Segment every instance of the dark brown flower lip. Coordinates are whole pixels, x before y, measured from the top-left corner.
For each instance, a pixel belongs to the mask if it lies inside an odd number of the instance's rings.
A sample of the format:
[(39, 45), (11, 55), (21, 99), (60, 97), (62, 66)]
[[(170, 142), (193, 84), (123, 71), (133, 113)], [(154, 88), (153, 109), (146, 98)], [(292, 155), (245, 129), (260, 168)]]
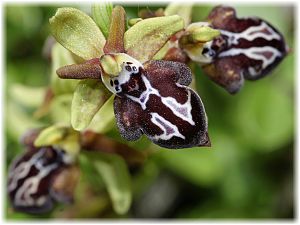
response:
[[(15, 159), (11, 165), (8, 178), (7, 189), (13, 208), (18, 211), (33, 214), (45, 213), (51, 211), (55, 202), (66, 202), (72, 197), (63, 195), (59, 195), (59, 192), (63, 192), (63, 189), (53, 192), (53, 183), (59, 175), (70, 167), (71, 165), (65, 163), (64, 156), (65, 158), (65, 151), (49, 146), (40, 148), (30, 149), (20, 156)], [(52, 194), (56, 193), (56, 195)]]
[(190, 84), (192, 77), (190, 69), (183, 63), (159, 60), (149, 61), (143, 64), (144, 69), (135, 75), (130, 75), (128, 81), (121, 86), (122, 92), (115, 97), (114, 106), (115, 113), (119, 130), (122, 137), (130, 141), (137, 140), (143, 133), (154, 143), (162, 147), (173, 149), (186, 148), (196, 146), (209, 146), (209, 141), (207, 134), (207, 121), (204, 107), (200, 98), (193, 90), (187, 87)]
[(243, 84), (244, 78), (250, 80), (257, 80), (271, 73), (273, 69), (277, 67), (287, 54), (289, 50), (283, 36), (278, 30), (265, 20), (255, 17), (237, 18), (235, 8), (224, 6), (216, 6), (211, 12), (207, 18), (212, 27), (221, 31), (221, 35), (213, 40), (207, 48), (203, 50), (202, 54), (211, 58), (211, 63), (207, 64), (202, 67), (204, 71), (211, 79), (231, 93), (235, 93), (239, 91)]

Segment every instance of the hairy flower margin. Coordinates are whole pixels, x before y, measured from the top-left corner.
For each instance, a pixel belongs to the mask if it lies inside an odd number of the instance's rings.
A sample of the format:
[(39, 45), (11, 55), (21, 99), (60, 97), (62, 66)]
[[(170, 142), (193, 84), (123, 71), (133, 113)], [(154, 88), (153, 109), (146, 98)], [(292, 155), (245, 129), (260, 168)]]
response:
[(33, 214), (44, 213), (52, 210), (55, 202), (70, 203), (73, 201), (73, 194), (79, 178), (79, 169), (73, 158), (60, 145), (36, 146), (35, 142), (41, 131), (40, 129), (35, 129), (27, 132), (23, 137), (21, 141), (26, 151), (20, 156), (14, 160), (9, 169), (7, 190), (12, 204), (15, 210)]
[[(184, 20), (177, 15), (147, 19), (135, 24), (125, 32), (126, 13), (121, 6), (117, 6), (113, 9), (110, 29), (108, 36), (103, 47), (103, 54), (99, 57), (89, 59), (84, 63), (66, 66), (57, 71), (59, 77), (75, 79), (96, 79), (98, 83), (104, 84), (109, 91), (114, 95), (114, 109), (119, 130), (122, 137), (129, 141), (138, 140), (143, 133), (153, 142), (163, 147), (175, 149), (197, 146), (210, 146), (207, 130), (207, 119), (204, 107), (200, 98), (193, 90), (187, 87), (191, 83), (192, 77), (190, 69), (183, 63), (160, 60), (151, 60), (155, 54), (159, 51), (172, 35), (184, 28)], [(66, 16), (64, 15), (75, 9), (59, 9), (57, 13), (50, 21), (52, 30), (56, 29), (60, 20)], [(68, 47), (54, 31), (55, 39), (67, 48)], [(64, 24), (62, 24), (60, 29), (65, 29)]]
[(201, 54), (198, 54), (195, 58), (194, 50), (184, 49), (193, 61), (201, 63), (204, 71), (211, 79), (219, 85), (225, 88), (228, 92), (233, 94), (239, 91), (243, 85), (244, 79), (253, 80), (259, 79), (269, 74), (284, 58), (287, 54), (289, 50), (281, 33), (269, 23), (259, 18), (254, 17), (240, 18), (236, 18), (236, 11), (230, 7), (218, 6), (211, 11), (207, 19), (209, 26), (220, 31), (221, 35), (213, 40), (206, 43), (201, 50)]
[[(118, 164), (118, 172), (124, 176), (122, 180), (130, 179), (127, 170), (127, 166), (135, 168), (143, 164), (145, 158), (145, 154), (130, 147), (100, 134), (90, 131), (78, 132), (67, 126), (61, 124), (48, 127), (44, 129), (33, 129), (26, 132), (21, 139), (25, 151), (13, 160), (8, 172), (7, 190), (10, 201), (14, 210), (31, 214), (49, 213), (58, 203), (68, 204), (73, 203), (76, 188), (80, 180), (83, 160), (88, 159), (89, 166), (97, 167), (105, 165), (108, 170), (107, 163), (114, 165)], [(119, 214), (123, 214), (127, 212), (131, 203), (131, 191), (125, 195), (109, 193), (114, 210)], [(112, 173), (106, 174), (99, 171), (99, 175), (105, 178)], [(118, 180), (118, 176), (109, 178), (109, 179)], [(121, 206), (116, 203), (122, 202)], [(81, 156), (79, 161), (79, 150)]]
[[(234, 8), (226, 6), (217, 6), (211, 10), (205, 22), (198, 22), (189, 24), (184, 31), (171, 38), (169, 48), (165, 54), (164, 59), (183, 62), (187, 63), (190, 60), (199, 64), (212, 81), (224, 88), (231, 94), (237, 93), (243, 85), (244, 79), (251, 80), (255, 80), (260, 79), (269, 74), (282, 61), (289, 51), (289, 49), (282, 34), (268, 22), (262, 19), (256, 17), (238, 18)], [(206, 39), (208, 36), (212, 40)]]
[[(143, 133), (155, 143), (165, 148), (184, 148), (196, 146), (210, 146), (207, 130), (207, 121), (204, 107), (199, 96), (194, 91), (183, 87), (190, 84), (191, 73), (184, 69), (185, 65), (174, 62), (177, 61), (186, 63), (188, 58), (200, 64), (205, 72), (213, 81), (222, 86), (231, 94), (238, 92), (243, 84), (245, 78), (251, 80), (258, 79), (266, 75), (277, 66), (287, 53), (288, 49), (283, 37), (276, 29), (266, 22), (257, 18), (237, 19), (235, 10), (230, 7), (218, 6), (213, 9), (208, 17), (208, 21), (188, 24), (191, 7), (184, 8), (177, 8), (171, 5), (165, 11), (161, 10), (151, 14), (143, 12), (139, 13), (146, 19), (135, 19), (129, 23), (134, 25), (125, 33), (126, 14), (122, 7), (115, 7), (112, 16), (111, 26), (103, 48), (103, 55), (99, 58), (90, 59), (82, 64), (63, 67), (56, 72), (62, 78), (84, 79), (88, 78), (101, 79), (109, 91), (115, 95), (114, 106), (118, 127), (122, 137), (130, 141), (137, 140)], [(161, 16), (165, 14), (181, 14), (185, 19), (185, 30), (182, 25), (173, 30), (169, 27), (160, 26), (157, 21), (161, 23), (173, 16)], [(161, 61), (157, 63), (148, 61), (152, 58), (159, 58), (161, 48), (167, 41), (165, 53), (161, 58), (172, 62)], [(68, 47), (63, 40), (53, 32), (57, 40), (66, 47)], [(151, 38), (159, 33), (165, 38), (153, 38)], [(72, 123), (74, 128), (80, 130), (87, 126), (79, 127)], [(56, 15), (53, 20), (57, 20), (63, 16)], [(168, 25), (172, 27), (176, 23), (169, 21)], [(132, 33), (131, 38), (126, 39), (126, 34)], [(175, 77), (169, 74), (179, 73)], [(164, 74), (164, 78), (156, 74)], [(184, 79), (183, 83), (177, 79)], [(171, 88), (175, 84), (177, 89)]]
[[(237, 19), (234, 8), (219, 6), (213, 9), (209, 15), (207, 22), (189, 24), (189, 15), (191, 7), (182, 8), (171, 5), (164, 11), (159, 9), (156, 13), (140, 12), (141, 17), (150, 19), (135, 19), (128, 22), (134, 26), (125, 31), (126, 14), (122, 7), (116, 6), (106, 17), (101, 15), (101, 7), (95, 5), (92, 9), (94, 21), (81, 11), (71, 8), (61, 8), (50, 21), (52, 32), (58, 42), (75, 55), (78, 64), (62, 67), (57, 72), (60, 78), (81, 79), (76, 88), (72, 104), (72, 124), (75, 130), (67, 126), (54, 126), (41, 130), (30, 131), (21, 139), (26, 150), (21, 156), (14, 160), (9, 170), (8, 185), (8, 193), (13, 206), (16, 210), (28, 213), (42, 213), (50, 211), (56, 202), (71, 203), (80, 172), (77, 163), (79, 151), (83, 149), (97, 149), (97, 143), (104, 137), (99, 134), (87, 131), (80, 133), (76, 131), (85, 129), (105, 102), (113, 102), (118, 127), (121, 134), (126, 140), (136, 140), (145, 133), (151, 141), (161, 146), (169, 148), (183, 148), (197, 146), (210, 146), (207, 130), (207, 120), (203, 104), (195, 91), (188, 87), (192, 79), (192, 73), (185, 64), (190, 60), (197, 62), (212, 79), (231, 93), (235, 93), (241, 88), (244, 78), (252, 80), (258, 79), (266, 75), (279, 64), (288, 52), (283, 36), (267, 22), (257, 18)], [(144, 159), (139, 152), (138, 157), (128, 157), (134, 152), (124, 146), (114, 143), (117, 149), (122, 149), (122, 153), (114, 149), (106, 150), (121, 155), (130, 163)], [(125, 208), (114, 208), (118, 213), (123, 214), (128, 210), (132, 197), (127, 195)], [(171, 15), (178, 14), (185, 19), (185, 24), (181, 17)], [(109, 143), (105, 138), (104, 143)]]

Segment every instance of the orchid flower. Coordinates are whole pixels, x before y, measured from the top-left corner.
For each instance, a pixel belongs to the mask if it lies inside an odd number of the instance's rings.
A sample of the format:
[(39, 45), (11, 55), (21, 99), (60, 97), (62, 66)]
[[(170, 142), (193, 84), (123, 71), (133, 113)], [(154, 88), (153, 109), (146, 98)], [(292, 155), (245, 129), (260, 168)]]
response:
[(52, 145), (35, 147), (34, 143), (41, 131), (33, 130), (26, 133), (22, 142), (26, 150), (23, 154), (15, 159), (11, 165), (9, 170), (7, 190), (13, 207), (15, 210), (32, 214), (45, 213), (49, 211), (53, 208), (55, 202), (71, 203), (73, 198), (73, 193), (79, 177), (79, 169), (64, 149), (56, 145)]
[(182, 36), (180, 41), (181, 47), (191, 60), (201, 64), (203, 70), (214, 82), (223, 87), (231, 94), (238, 92), (244, 83), (244, 79), (253, 80), (259, 79), (269, 74), (283, 59), (287, 54), (289, 50), (281, 33), (269, 23), (262, 19), (254, 17), (241, 18), (237, 18), (235, 9), (231, 7), (217, 6), (209, 14), (206, 22), (191, 23), (186, 29), (188, 33), (187, 36), (193, 35), (197, 29), (209, 27), (219, 31), (221, 35), (217, 36), (213, 40), (203, 43), (198, 42), (193, 44), (187, 41), (187, 37)]
[(146, 10), (141, 10), (139, 15), (143, 18), (155, 17), (162, 15), (168, 16), (177, 14), (182, 16), (185, 20), (185, 29), (173, 35), (161, 54), (164, 60), (176, 61), (180, 62), (187, 63), (191, 60), (199, 64), (207, 75), (215, 82), (226, 89), (229, 93), (233, 94), (239, 91), (243, 84), (245, 79), (252, 80), (257, 80), (269, 74), (284, 58), (288, 54), (289, 49), (285, 42), (283, 35), (267, 21), (256, 17), (237, 18), (235, 8), (223, 6), (218, 6), (212, 9), (205, 22), (199, 22), (191, 23), (191, 5), (182, 6), (176, 3), (170, 3), (163, 12), (161, 9), (151, 13)]
[[(43, 129), (33, 129), (26, 132), (20, 140), (26, 151), (12, 161), (9, 171), (7, 186), (8, 193), (13, 209), (24, 213), (37, 214), (50, 212), (56, 205), (56, 203), (63, 203), (68, 204), (73, 203), (73, 199), (76, 199), (75, 192), (81, 173), (84, 175), (85, 170), (81, 170), (86, 159), (88, 159), (88, 164), (93, 166), (97, 172), (101, 176), (106, 180), (107, 176), (114, 180), (119, 180), (118, 176), (111, 178), (109, 171), (107, 174), (98, 168), (104, 165), (109, 168), (114, 167), (116, 162), (119, 167), (113, 169), (123, 176), (122, 188), (126, 188), (126, 182), (129, 182), (127, 166), (137, 167), (144, 163), (146, 155), (142, 152), (136, 150), (124, 144), (109, 138), (102, 134), (98, 134), (91, 131), (77, 132), (69, 126), (62, 124), (57, 124)], [(129, 210), (131, 203), (132, 196), (130, 191), (125, 194), (110, 192), (111, 185), (115, 188), (121, 185), (117, 182), (112, 183), (105, 181), (105, 184), (108, 189), (110, 198), (112, 199), (112, 206), (116, 213), (123, 214)], [(111, 164), (108, 167), (107, 163)]]
[[(203, 104), (197, 93), (188, 87), (192, 79), (191, 70), (183, 63), (158, 60), (151, 60), (155, 54), (159, 51), (172, 35), (184, 28), (184, 20), (178, 15), (164, 17), (150, 18), (137, 23), (125, 32), (126, 13), (122, 7), (116, 6), (112, 12), (109, 32), (106, 39), (94, 21), (88, 16), (78, 10), (70, 8), (59, 9), (54, 17), (50, 19), (52, 32), (57, 41), (76, 55), (84, 59), (83, 63), (65, 66), (57, 70), (58, 77), (66, 79), (84, 79), (73, 95), (72, 110), (75, 108), (71, 121), (74, 129), (81, 130), (86, 128), (95, 114), (112, 93), (114, 97), (114, 111), (118, 128), (122, 137), (130, 141), (137, 140), (144, 134), (154, 143), (167, 148), (184, 148), (196, 146), (210, 146), (207, 130), (207, 118)], [(81, 93), (90, 93), (85, 95)]]

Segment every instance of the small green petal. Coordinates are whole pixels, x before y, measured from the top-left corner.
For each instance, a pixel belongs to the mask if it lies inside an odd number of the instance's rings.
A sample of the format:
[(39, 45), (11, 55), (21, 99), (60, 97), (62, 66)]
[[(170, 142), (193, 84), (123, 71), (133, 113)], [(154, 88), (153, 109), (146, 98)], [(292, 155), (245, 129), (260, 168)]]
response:
[(102, 32), (106, 39), (108, 36), (111, 20), (111, 16), (113, 8), (113, 4), (111, 2), (107, 2), (105, 3), (97, 4), (93, 4), (92, 7), (92, 17)]
[(185, 27), (189, 25), (191, 21), (192, 8), (192, 4), (183, 4), (185, 5), (178, 3), (170, 3), (166, 8), (164, 12), (165, 14), (165, 16), (178, 15), (182, 17), (184, 19), (185, 23)]
[(220, 31), (212, 28), (208, 26), (204, 26), (196, 27), (198, 26), (193, 26), (192, 27), (193, 23), (187, 30), (189, 33), (188, 37), (190, 42), (196, 43), (199, 42), (207, 42), (212, 40), (220, 35)]
[(139, 22), (143, 20), (142, 18), (131, 18), (133, 19), (129, 19), (128, 22), (129, 26), (132, 26)]
[(56, 70), (56, 72), (59, 78), (64, 79), (77, 79), (75, 80), (81, 79), (79, 80), (86, 79), (101, 79), (102, 70), (101, 69), (99, 62), (99, 58), (93, 58), (95, 59), (88, 60), (83, 63), (78, 64), (74, 64), (63, 66)]
[(159, 17), (146, 19), (139, 22), (126, 31), (124, 37), (125, 50), (127, 54), (131, 56), (139, 61), (143, 63), (151, 59), (164, 45), (169, 39), (172, 35), (184, 28), (184, 20), (179, 16), (175, 15), (173, 16)]
[(80, 131), (86, 128), (90, 123), (94, 116), (99, 110), (109, 97), (111, 95), (102, 84), (100, 80), (81, 80), (78, 84), (74, 93), (72, 102), (71, 113), (71, 123), (74, 129)]
[(113, 10), (112, 12), (111, 23), (108, 37), (106, 43), (104, 47), (104, 53), (119, 53), (124, 52), (124, 37), (125, 29), (126, 17), (126, 13), (123, 7), (120, 6), (116, 6)]
[(187, 31), (185, 35), (180, 38), (179, 43), (180, 47), (186, 52), (193, 61), (198, 61), (205, 62), (202, 56), (199, 52), (201, 53), (203, 49), (204, 44), (207, 42), (212, 41), (212, 40), (220, 35), (220, 31), (212, 28), (205, 22), (199, 22), (197, 23), (193, 23), (188, 26), (186, 30)]
[(51, 31), (56, 40), (62, 45), (69, 50), (80, 57), (86, 60), (93, 58), (100, 57), (103, 53), (103, 48), (105, 44), (105, 38), (96, 24), (90, 17), (81, 11), (77, 9), (73, 8), (59, 8), (54, 16), (49, 20), (50, 24)]
[(163, 59), (170, 48), (169, 46), (171, 45), (169, 43), (171, 42), (167, 42), (153, 57), (152, 59), (155, 60), (161, 60)]

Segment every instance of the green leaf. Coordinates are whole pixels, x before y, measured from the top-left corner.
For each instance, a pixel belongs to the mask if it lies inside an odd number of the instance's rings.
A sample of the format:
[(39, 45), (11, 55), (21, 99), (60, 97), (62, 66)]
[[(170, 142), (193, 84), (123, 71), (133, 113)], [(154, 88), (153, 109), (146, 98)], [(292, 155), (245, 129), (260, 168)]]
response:
[(78, 84), (74, 93), (72, 102), (71, 113), (71, 123), (74, 129), (79, 131), (85, 129), (90, 123), (94, 116), (99, 110), (106, 101), (111, 94), (109, 93), (99, 80), (81, 80)]
[[(228, 116), (231, 115), (232, 123), (234, 123), (237, 131), (236, 137), (240, 139), (241, 143), (245, 144), (252, 151), (255, 149), (266, 152), (270, 152), (278, 149), (278, 147), (287, 145), (293, 138), (295, 120), (294, 122), (294, 108), (293, 99), (285, 91), (282, 87), (287, 84), (285, 79), (278, 83), (272, 83), (273, 76), (279, 75), (283, 74), (278, 72), (277, 74), (272, 74), (271, 76), (259, 81), (254, 84), (247, 82), (235, 103), (231, 112)], [(292, 85), (289, 86), (292, 90)]]
[(42, 122), (35, 120), (19, 105), (15, 102), (11, 100), (6, 102), (8, 103), (7, 104), (5, 108), (4, 106), (5, 112), (5, 125), (10, 135), (12, 135), (16, 140), (20, 138), (20, 136), (24, 134), (27, 130), (36, 127), (40, 127), (45, 125)]
[(50, 24), (51, 31), (56, 40), (63, 46), (75, 54), (82, 58), (86, 60), (94, 58), (99, 57), (103, 54), (103, 48), (105, 44), (105, 38), (98, 27), (92, 19), (92, 18), (87, 15), (81, 11), (77, 9), (73, 8), (59, 8), (54, 16), (49, 20)]
[(219, 162), (217, 156), (218, 152), (212, 150), (208, 148), (195, 148), (186, 149), (183, 151), (175, 151), (163, 150), (159, 152), (154, 156), (159, 159), (162, 166), (172, 170), (174, 172), (192, 182), (200, 186), (211, 186), (215, 184), (222, 175), (222, 171), (217, 163)]
[(59, 68), (66, 65), (72, 64), (76, 63), (75, 62), (72, 57), (72, 54), (62, 46), (58, 43), (57, 43), (53, 46), (52, 51), (52, 59), (51, 80), (51, 88), (55, 95), (58, 95), (68, 93), (73, 93), (79, 81), (75, 80), (67, 79), (60, 79), (55, 71)]
[(102, 177), (106, 186), (111, 199), (113, 207), (116, 213), (121, 214), (125, 214), (129, 209), (131, 204), (132, 198), (131, 181), (129, 173), (127, 166), (125, 162), (121, 157), (114, 154), (108, 154), (96, 152), (83, 152), (88, 157), (89, 161), (93, 163), (97, 171)]
[(44, 99), (44, 94), (46, 90), (45, 87), (33, 87), (27, 86), (20, 84), (12, 84), (11, 88), (9, 90), (10, 97), (17, 102), (22, 104), (23, 106), (28, 107), (37, 107), (42, 104), (42, 103)]
[(114, 95), (109, 98), (95, 115), (92, 120), (90, 124), (87, 128), (97, 133), (104, 133), (112, 129), (115, 123), (115, 117), (113, 109), (113, 104), (115, 96)]
[(184, 28), (184, 20), (179, 16), (175, 15), (173, 16), (159, 17), (142, 20), (133, 26), (125, 32), (124, 39), (125, 50), (127, 54), (133, 57), (138, 60), (142, 63), (149, 60), (162, 48), (172, 35)]
[(73, 95), (74, 94), (68, 93), (70, 94), (65, 94), (57, 96), (51, 101), (50, 109), (49, 112), (52, 122), (70, 124), (71, 120), (70, 114), (71, 116), (71, 106)]
[(113, 7), (113, 4), (110, 2), (104, 2), (106, 3), (97, 4), (93, 4), (92, 7), (92, 17), (102, 32), (106, 39), (108, 36), (111, 20), (111, 16)]
[(164, 12), (165, 14), (165, 16), (178, 15), (182, 17), (184, 19), (185, 23), (185, 27), (189, 25), (187, 24), (190, 24), (191, 20), (192, 6), (193, 8), (192, 4), (186, 3), (183, 5), (184, 4), (173, 2), (175, 3), (170, 3), (166, 8)]

